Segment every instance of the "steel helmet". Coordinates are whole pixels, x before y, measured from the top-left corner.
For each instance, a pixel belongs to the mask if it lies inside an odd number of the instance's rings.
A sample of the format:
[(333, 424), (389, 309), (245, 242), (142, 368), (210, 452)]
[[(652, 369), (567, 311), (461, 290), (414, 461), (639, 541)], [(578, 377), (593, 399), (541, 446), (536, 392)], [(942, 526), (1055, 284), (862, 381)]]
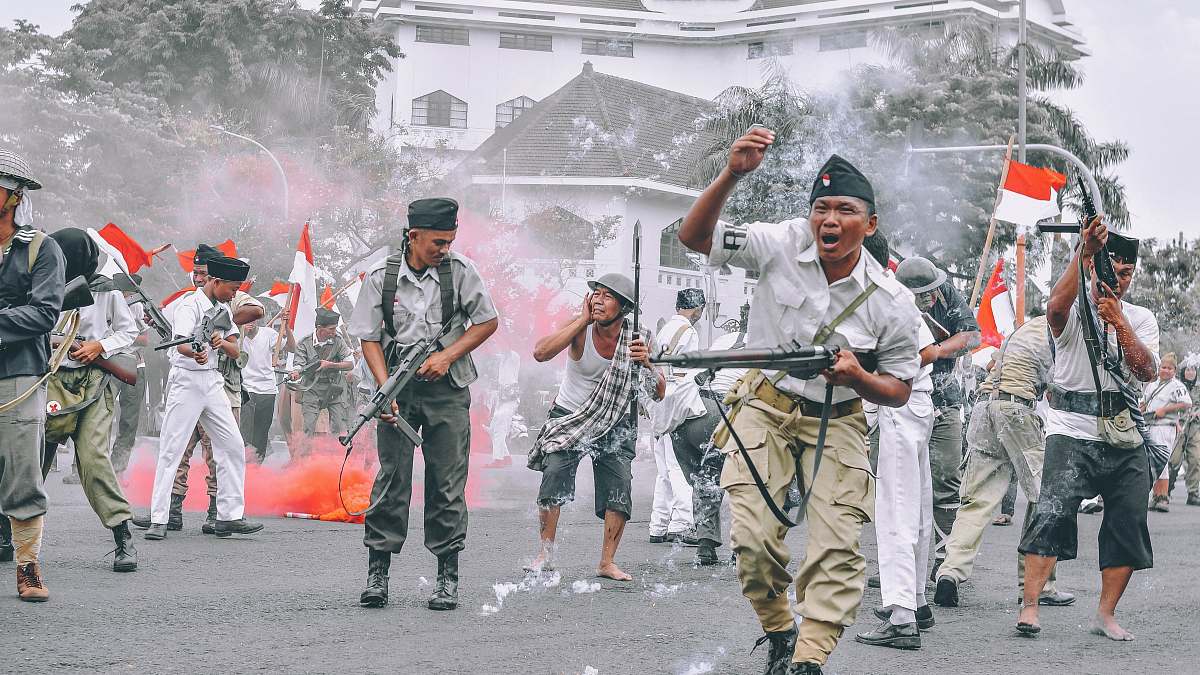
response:
[(632, 306), (634, 303), (633, 281), (628, 277), (619, 273), (608, 273), (603, 275), (597, 280), (590, 280), (586, 283), (593, 292), (600, 286), (605, 287), (623, 300), (626, 305)]
[(917, 256), (908, 258), (899, 263), (895, 272), (896, 279), (904, 285), (915, 294), (925, 293), (937, 289), (945, 283), (947, 276), (945, 272), (937, 267), (928, 259)]
[(0, 149), (0, 176), (6, 176), (16, 180), (24, 187), (31, 190), (37, 190), (42, 188), (41, 183), (31, 177), (32, 173), (26, 160), (16, 153), (6, 149)]

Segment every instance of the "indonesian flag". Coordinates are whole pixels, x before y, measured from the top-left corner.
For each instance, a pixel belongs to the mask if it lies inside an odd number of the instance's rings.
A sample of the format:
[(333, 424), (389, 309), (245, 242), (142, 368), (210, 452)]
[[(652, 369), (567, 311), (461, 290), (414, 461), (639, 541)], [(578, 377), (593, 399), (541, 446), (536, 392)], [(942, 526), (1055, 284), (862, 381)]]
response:
[(1009, 160), (1006, 179), (1001, 189), (1001, 197), (995, 213), (996, 219), (1012, 223), (1031, 227), (1042, 221), (1060, 214), (1057, 197), (1059, 192), (1066, 184), (1066, 176), (1049, 169), (1035, 167)]
[(275, 280), (269, 290), (258, 297), (276, 299), (280, 296), (288, 294), (292, 286), (286, 281)]
[[(177, 253), (178, 261), (182, 269), (190, 275), (193, 270), (193, 265), (195, 253), (195, 249), (184, 250)], [(235, 243), (230, 239), (214, 246), (226, 256), (236, 258), (237, 257), (237, 249)]]
[(316, 276), (308, 222), (302, 231), (295, 255), (293, 267), (288, 280), (293, 285), (289, 297), (289, 323), (296, 338), (301, 340), (315, 332), (315, 317), (317, 305)]
[(123, 268), (131, 274), (136, 273), (143, 267), (148, 267), (152, 265), (151, 255), (131, 237), (122, 231), (119, 227), (112, 223), (107, 223), (97, 234), (117, 251), (125, 264)]
[(977, 314), (977, 320), (981, 333), (981, 349), (989, 347), (999, 348), (1007, 335), (1011, 334), (1015, 326), (1015, 312), (1010, 292), (1002, 277), (1005, 260), (1001, 259), (997, 264), (985, 290)]
[(352, 306), (356, 305), (363, 286), (363, 281), (365, 278), (365, 272), (359, 272), (353, 281), (347, 284), (342, 296), (348, 300)]
[(322, 308), (333, 310), (336, 300), (332, 288), (326, 285), (321, 296), (320, 304)]

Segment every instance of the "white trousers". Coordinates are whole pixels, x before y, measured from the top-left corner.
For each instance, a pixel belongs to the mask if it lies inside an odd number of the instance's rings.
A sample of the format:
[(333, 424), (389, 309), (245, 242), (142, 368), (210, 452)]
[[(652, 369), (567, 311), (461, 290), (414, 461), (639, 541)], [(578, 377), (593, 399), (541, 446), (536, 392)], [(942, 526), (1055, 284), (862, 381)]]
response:
[(925, 579), (933, 527), (932, 504), (933, 498), (928, 446), (934, 420), (934, 409), (928, 392), (913, 392), (907, 405), (900, 408), (880, 407), (878, 413), (879, 440), (878, 469), (879, 478), (875, 497), (875, 525), (878, 543), (882, 606), (893, 608), (893, 614), (908, 614), (896, 608), (913, 611), (925, 604)]
[(220, 374), (217, 370), (190, 370), (171, 367), (167, 382), (167, 393), (159, 441), (159, 452), (151, 500), (151, 521), (155, 524), (167, 524), (172, 486), (179, 463), (197, 423), (201, 423), (211, 440), (217, 472), (217, 519), (227, 521), (241, 519), (244, 514), (245, 446)]
[[(1177, 435), (1177, 427), (1173, 424), (1153, 424), (1153, 419), (1148, 419), (1148, 433), (1151, 440), (1170, 449), (1174, 448)], [(1169, 480), (1169, 463), (1163, 469), (1157, 480)]]
[(669, 432), (655, 440), (654, 447), (654, 456), (657, 470), (652, 511), (649, 525), (650, 535), (659, 536), (669, 533), (681, 533), (693, 529), (694, 525), (692, 506), (692, 489), (686, 480), (675, 456)]
[(489, 424), (488, 429), (492, 444), (492, 460), (500, 460), (511, 456), (506, 442), (511, 429), (513, 416), (518, 406), (518, 401), (514, 399), (498, 401)]

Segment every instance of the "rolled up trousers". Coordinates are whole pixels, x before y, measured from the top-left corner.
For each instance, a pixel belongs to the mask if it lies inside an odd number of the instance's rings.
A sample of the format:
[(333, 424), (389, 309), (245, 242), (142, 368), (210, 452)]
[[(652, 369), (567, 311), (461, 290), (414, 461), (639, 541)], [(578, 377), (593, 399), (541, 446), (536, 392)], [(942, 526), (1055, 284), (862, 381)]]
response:
[(932, 481), (928, 456), (929, 438), (934, 422), (934, 409), (928, 392), (913, 392), (907, 405), (898, 408), (880, 407), (877, 414), (879, 439), (878, 480), (875, 498), (875, 527), (878, 541), (880, 582), (883, 607), (896, 606), (914, 610), (925, 604), (925, 579), (928, 563), (933, 525)]
[(159, 444), (159, 453), (151, 501), (151, 521), (155, 524), (167, 524), (171, 495), (180, 461), (199, 421), (211, 440), (216, 468), (217, 492), (217, 518), (224, 521), (241, 519), (244, 514), (245, 447), (220, 373), (215, 370), (190, 370), (174, 366), (168, 376), (167, 395)]

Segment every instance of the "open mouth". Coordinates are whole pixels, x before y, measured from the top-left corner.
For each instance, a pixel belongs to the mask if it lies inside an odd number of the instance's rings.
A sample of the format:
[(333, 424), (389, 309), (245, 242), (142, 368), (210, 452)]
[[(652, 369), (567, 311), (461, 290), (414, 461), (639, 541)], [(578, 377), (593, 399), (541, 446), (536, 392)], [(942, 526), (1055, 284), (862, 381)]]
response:
[(822, 250), (831, 250), (836, 249), (840, 240), (840, 236), (833, 233), (825, 233), (820, 236), (820, 242)]

